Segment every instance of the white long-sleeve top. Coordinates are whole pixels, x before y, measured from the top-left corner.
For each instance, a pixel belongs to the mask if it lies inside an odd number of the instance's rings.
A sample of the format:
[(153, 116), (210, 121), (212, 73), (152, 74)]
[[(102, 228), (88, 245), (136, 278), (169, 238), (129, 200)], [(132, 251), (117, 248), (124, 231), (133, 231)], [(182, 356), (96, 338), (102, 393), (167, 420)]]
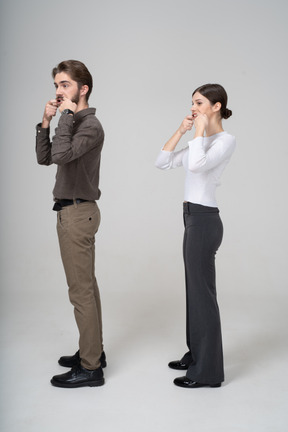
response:
[(230, 159), (235, 149), (236, 143), (235, 137), (224, 131), (208, 137), (198, 137), (188, 142), (188, 146), (182, 150), (170, 152), (163, 150), (160, 151), (155, 164), (160, 169), (166, 170), (183, 166), (186, 172), (184, 195), (184, 200), (193, 203), (213, 207), (217, 207), (216, 194), (216, 187), (220, 185), (220, 178), (223, 171)]

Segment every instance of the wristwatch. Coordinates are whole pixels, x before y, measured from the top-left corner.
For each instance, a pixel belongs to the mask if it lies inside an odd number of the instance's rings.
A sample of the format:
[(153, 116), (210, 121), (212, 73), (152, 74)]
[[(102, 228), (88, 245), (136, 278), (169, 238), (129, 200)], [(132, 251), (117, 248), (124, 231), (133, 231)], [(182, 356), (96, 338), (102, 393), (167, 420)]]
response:
[(69, 114), (67, 115), (71, 114), (74, 115), (74, 112), (72, 110), (68, 109), (64, 109), (62, 112), (62, 114)]

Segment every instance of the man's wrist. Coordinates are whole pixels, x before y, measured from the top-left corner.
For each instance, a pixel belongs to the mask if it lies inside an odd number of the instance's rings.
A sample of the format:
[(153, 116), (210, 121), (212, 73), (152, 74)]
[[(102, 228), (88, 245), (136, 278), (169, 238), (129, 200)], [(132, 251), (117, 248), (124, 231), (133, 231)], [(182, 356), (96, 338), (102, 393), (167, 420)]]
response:
[(49, 128), (50, 126), (50, 121), (49, 121), (45, 118), (43, 118), (42, 121), (41, 127), (44, 128)]
[(63, 110), (61, 114), (64, 115), (62, 114), (66, 115), (64, 114), (69, 115), (75, 116), (74, 115), (74, 111), (71, 110), (66, 108), (66, 109)]

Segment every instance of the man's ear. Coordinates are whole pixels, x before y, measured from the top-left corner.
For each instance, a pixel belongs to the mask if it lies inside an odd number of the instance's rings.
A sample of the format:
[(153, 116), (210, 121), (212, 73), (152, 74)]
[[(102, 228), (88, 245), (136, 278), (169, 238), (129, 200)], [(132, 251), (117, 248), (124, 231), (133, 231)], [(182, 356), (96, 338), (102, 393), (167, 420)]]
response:
[(80, 90), (80, 95), (86, 95), (89, 90), (89, 87), (87, 85), (83, 85)]

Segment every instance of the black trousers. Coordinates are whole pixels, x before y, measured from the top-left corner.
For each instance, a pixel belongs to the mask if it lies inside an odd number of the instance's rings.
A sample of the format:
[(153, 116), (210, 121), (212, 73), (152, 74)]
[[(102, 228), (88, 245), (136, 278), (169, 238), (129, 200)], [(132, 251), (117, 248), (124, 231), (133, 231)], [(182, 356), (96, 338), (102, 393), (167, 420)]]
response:
[(220, 317), (216, 294), (215, 255), (222, 241), (223, 233), (223, 227), (218, 208), (189, 203), (184, 203), (184, 220), (185, 230), (183, 248), (186, 288), (186, 325), (187, 345), (190, 351), (184, 355), (183, 360), (190, 363), (186, 376), (196, 382), (214, 384), (224, 381), (222, 339)]

